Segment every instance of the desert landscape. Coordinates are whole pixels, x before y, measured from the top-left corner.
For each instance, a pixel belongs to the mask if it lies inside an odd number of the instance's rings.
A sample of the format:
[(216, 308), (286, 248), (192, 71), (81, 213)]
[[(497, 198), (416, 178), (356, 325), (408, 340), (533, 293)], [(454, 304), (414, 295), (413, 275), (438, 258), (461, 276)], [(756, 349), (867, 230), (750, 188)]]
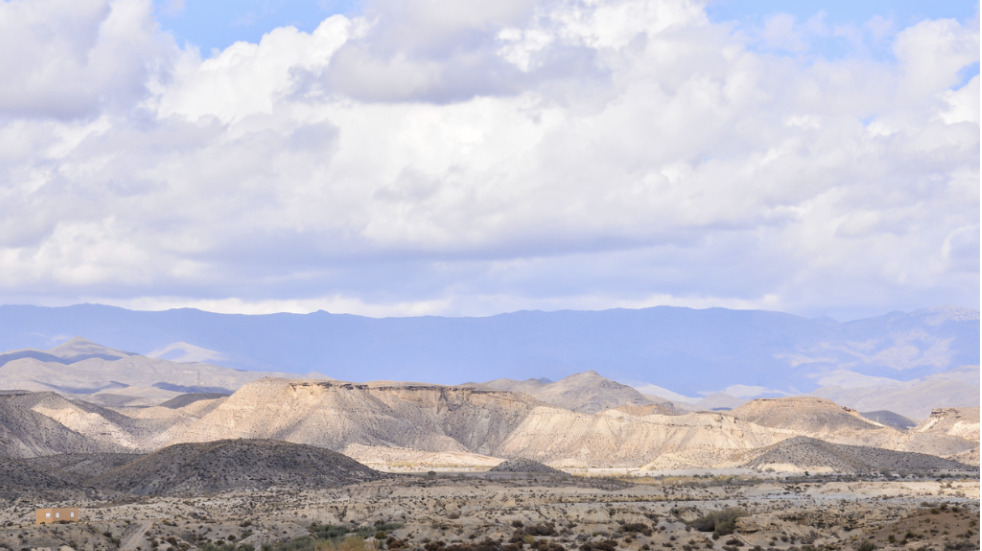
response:
[[(9, 386), (18, 384), (31, 390), (2, 390), (0, 402), (0, 549), (350, 549), (421, 549), (426, 551), (676, 549), (979, 549), (979, 407), (936, 407), (926, 419), (913, 420), (890, 411), (860, 412), (813, 395), (755, 399), (732, 409), (704, 410), (641, 392), (588, 371), (557, 381), (503, 379), (458, 385), (382, 381), (362, 383), (237, 371), (203, 363), (181, 363), (113, 350), (81, 338), (52, 349), (14, 351), (0, 356)], [(81, 522), (34, 525), (34, 511), (43, 507), (78, 507)], [(78, 367), (55, 379), (64, 366)]]
[(0, 551), (980, 551), (980, 191), (980, 0), (947, 2), (660, 0), (0, 0)]
[[(496, 472), (389, 474), (363, 468), (326, 479), (308, 478), (317, 471), (306, 470), (291, 479), (288, 466), (262, 466), (253, 472), (254, 478), (272, 477), (246, 490), (235, 476), (223, 476), (227, 462), (210, 461), (211, 468), (194, 471), (198, 481), (171, 477), (167, 486), (149, 490), (162, 472), (138, 461), (107, 477), (92, 469), (99, 460), (79, 458), (96, 489), (42, 491), (48, 505), (80, 506), (82, 523), (33, 526), (34, 501), (26, 494), (5, 497), (0, 515), (0, 549), (316, 549), (535, 550), (768, 549), (979, 549), (979, 486), (977, 477), (966, 472), (925, 475), (718, 475), (635, 477), (569, 476), (526, 462)], [(266, 443), (237, 444), (246, 457)], [(225, 488), (203, 484), (215, 477)]]

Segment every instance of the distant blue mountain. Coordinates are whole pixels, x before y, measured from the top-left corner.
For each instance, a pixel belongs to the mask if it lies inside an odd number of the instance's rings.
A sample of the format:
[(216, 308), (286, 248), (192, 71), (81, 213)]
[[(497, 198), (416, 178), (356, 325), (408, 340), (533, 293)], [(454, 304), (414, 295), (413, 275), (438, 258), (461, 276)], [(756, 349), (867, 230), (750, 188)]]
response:
[(840, 323), (828, 318), (812, 319), (777, 312), (659, 307), (635, 310), (519, 312), (479, 318), (418, 317), (404, 318), (373, 318), (317, 312), (309, 314), (238, 315), (216, 314), (191, 309), (145, 312), (98, 305), (80, 305), (68, 307), (0, 306), (0, 350), (47, 348), (78, 335), (106, 346), (144, 354), (180, 341), (221, 353), (223, 367), (301, 373), (315, 371), (340, 379), (358, 381), (385, 379), (452, 384), (501, 378), (547, 377), (553, 380), (590, 369), (621, 382), (648, 382), (688, 395), (739, 384), (799, 393), (813, 391), (821, 374), (838, 371), (908, 380), (966, 365), (979, 365), (979, 311), (954, 308), (937, 308)]

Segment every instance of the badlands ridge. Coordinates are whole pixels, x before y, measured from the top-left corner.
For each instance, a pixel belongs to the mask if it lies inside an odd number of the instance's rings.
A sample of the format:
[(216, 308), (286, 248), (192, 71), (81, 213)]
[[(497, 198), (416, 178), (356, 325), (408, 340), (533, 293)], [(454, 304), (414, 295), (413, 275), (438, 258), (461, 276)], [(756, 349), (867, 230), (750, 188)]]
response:
[(639, 474), (673, 471), (748, 469), (757, 471), (870, 472), (888, 468), (924, 471), (979, 467), (979, 408), (936, 408), (927, 419), (909, 428), (877, 421), (885, 412), (867, 416), (819, 397), (757, 399), (730, 411), (687, 411), (683, 405), (643, 396), (633, 389), (588, 371), (557, 382), (503, 380), (457, 386), (396, 382), (355, 383), (323, 379), (291, 379), (197, 364), (182, 364), (115, 351), (78, 339), (54, 350), (7, 353), (0, 371), (8, 388), (0, 398), (0, 456), (26, 458), (68, 453), (149, 453), (173, 445), (235, 439), (275, 440), (338, 451), (369, 466), (385, 470), (486, 470), (506, 459), (531, 459), (568, 472), (606, 471)]
[[(51, 350), (22, 350), (0, 355), (0, 550), (156, 551), (224, 550), (567, 551), (736, 550), (979, 549), (979, 408), (940, 403), (925, 418), (911, 419), (883, 407), (863, 413), (817, 396), (754, 400), (727, 411), (704, 410), (648, 395), (589, 371), (557, 381), (504, 379), (456, 386), (384, 381), (354, 383), (313, 376), (298, 378), (144, 357), (77, 339)], [(37, 507), (77, 507), (81, 523), (35, 525)]]

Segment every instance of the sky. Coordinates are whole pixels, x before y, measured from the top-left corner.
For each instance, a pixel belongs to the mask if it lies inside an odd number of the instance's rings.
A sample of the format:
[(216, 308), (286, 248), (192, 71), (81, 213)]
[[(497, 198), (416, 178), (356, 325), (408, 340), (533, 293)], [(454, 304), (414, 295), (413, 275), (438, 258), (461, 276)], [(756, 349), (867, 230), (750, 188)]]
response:
[(843, 320), (942, 305), (979, 308), (979, 10), (977, 2), (799, 2), (716, 0), (507, 0), (467, 3), (396, 0), (0, 0), (0, 269), (0, 303), (55, 306), (91, 302), (148, 310), (182, 307), (248, 314), (323, 310), (374, 316), (480, 316), (519, 310), (634, 308), (663, 305), (774, 310)]

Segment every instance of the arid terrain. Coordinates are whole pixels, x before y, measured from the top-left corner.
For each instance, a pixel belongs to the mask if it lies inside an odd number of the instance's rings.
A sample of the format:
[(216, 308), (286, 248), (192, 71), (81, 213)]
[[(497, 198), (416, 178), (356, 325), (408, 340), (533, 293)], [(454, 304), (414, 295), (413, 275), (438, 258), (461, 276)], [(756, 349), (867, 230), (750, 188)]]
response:
[[(335, 541), (350, 548), (483, 550), (488, 549), (582, 550), (723, 549), (979, 549), (979, 480), (955, 477), (906, 479), (874, 478), (666, 477), (620, 480), (515, 472), (497, 476), (468, 474), (399, 475), (335, 488), (301, 490), (292, 488), (173, 497), (108, 498), (66, 500), (61, 504), (81, 507), (81, 524), (33, 525), (34, 503), (25, 498), (4, 500), (0, 509), (0, 549), (70, 548), (75, 549), (314, 549), (315, 536), (345, 534)], [(345, 537), (364, 538), (342, 543)]]
[[(455, 386), (387, 381), (356, 383), (320, 378), (261, 377), (201, 364), (181, 364), (112, 350), (78, 339), (54, 350), (9, 352), (5, 366), (26, 388), (0, 391), (0, 549), (116, 550), (183, 549), (419, 549), (425, 551), (514, 551), (698, 549), (979, 549), (979, 407), (935, 407), (927, 418), (912, 420), (886, 409), (863, 413), (816, 396), (755, 399), (732, 410), (700, 410), (653, 397), (589, 371), (556, 382), (499, 380)], [(33, 525), (36, 507), (79, 507), (79, 524)], [(59, 380), (59, 369), (82, 367)]]

